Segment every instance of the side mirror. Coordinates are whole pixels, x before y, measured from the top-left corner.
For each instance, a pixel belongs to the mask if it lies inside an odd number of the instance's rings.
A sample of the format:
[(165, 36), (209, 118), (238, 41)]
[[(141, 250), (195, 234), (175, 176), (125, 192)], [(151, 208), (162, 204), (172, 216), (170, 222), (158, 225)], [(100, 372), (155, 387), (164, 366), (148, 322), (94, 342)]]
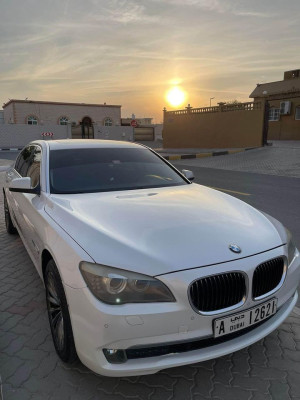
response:
[(21, 178), (16, 178), (11, 181), (9, 186), (9, 190), (12, 192), (19, 192), (23, 193), (40, 194), (40, 186), (39, 184), (34, 188), (31, 187), (31, 178), (29, 177), (23, 177)]
[(184, 169), (183, 168), (182, 173), (187, 179), (191, 181), (194, 180), (194, 176), (193, 172), (189, 170)]

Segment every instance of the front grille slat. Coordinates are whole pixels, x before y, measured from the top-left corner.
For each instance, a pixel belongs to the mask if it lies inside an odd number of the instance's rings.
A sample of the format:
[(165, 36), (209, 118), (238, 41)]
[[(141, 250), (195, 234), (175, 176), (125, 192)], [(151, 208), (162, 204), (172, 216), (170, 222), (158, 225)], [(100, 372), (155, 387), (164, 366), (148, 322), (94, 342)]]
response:
[[(226, 276), (228, 275), (224, 275), (221, 280), (224, 282), (225, 296), (225, 304), (229, 304), (233, 302), (235, 301), (230, 298), (231, 295), (230, 290), (230, 279)], [(233, 276), (233, 280), (235, 280), (235, 275), (233, 272), (232, 278)]]
[(199, 279), (192, 283), (190, 287), (190, 299), (193, 306), (201, 312), (210, 312), (227, 308), (235, 305), (241, 302), (246, 292), (245, 278), (243, 274), (239, 272), (229, 272), (227, 273), (219, 274)]
[(202, 284), (201, 286), (200, 282), (197, 282), (196, 288), (197, 287), (196, 293), (198, 300), (198, 305), (199, 307), (203, 307), (203, 304), (201, 303), (201, 299), (199, 295), (200, 292), (202, 288)]
[(263, 286), (264, 293), (266, 293), (268, 290), (268, 272), (272, 270), (273, 265), (272, 261), (269, 261), (264, 267), (264, 271), (263, 275), (264, 279)]
[[(214, 286), (214, 284), (213, 280), (209, 281), (209, 280), (204, 281), (206, 282), (207, 291), (206, 292), (206, 300), (205, 304), (207, 308), (209, 305), (209, 295), (208, 295), (211, 291)], [(215, 298), (211, 300), (214, 302), (217, 301), (217, 298)]]
[(261, 294), (262, 293), (264, 292), (264, 288), (263, 286), (265, 281), (264, 274), (264, 269), (262, 265), (261, 272), (262, 277), (258, 282), (258, 290)]
[(238, 299), (238, 293), (239, 292), (235, 291), (235, 285), (236, 283), (239, 279), (239, 275), (235, 273), (234, 274), (234, 279), (230, 281), (229, 290), (229, 297), (231, 302), (235, 304), (239, 302)]
[[(198, 293), (199, 299), (201, 299), (201, 296), (199, 296), (199, 292), (200, 294), (203, 290), (204, 294), (206, 291), (206, 287), (202, 282), (199, 286), (199, 290), (200, 289)], [(202, 299), (201, 305), (202, 307), (206, 307), (205, 306), (206, 297)]]
[[(238, 290), (241, 286), (244, 283), (241, 280), (242, 277), (238, 275), (237, 279), (235, 283), (236, 287), (234, 289), (234, 293), (236, 293), (236, 296), (235, 298), (236, 300), (239, 293), (239, 290)], [(242, 293), (242, 295), (241, 293), (242, 297), (244, 297), (246, 293)]]
[(204, 302), (204, 306), (205, 308), (208, 307), (208, 299), (207, 294), (209, 291), (209, 286), (208, 288), (209, 283), (207, 281), (203, 281), (203, 285), (205, 289), (204, 292), (206, 294), (203, 304)]
[(272, 260), (270, 260), (261, 264), (255, 269), (253, 277), (252, 291), (252, 295), (254, 299), (267, 294), (276, 288), (280, 284), (282, 277), (284, 273), (284, 260), (281, 256)]
[[(237, 297), (238, 295), (238, 288), (241, 287), (242, 283), (243, 285), (242, 278), (242, 277), (238, 275), (238, 280), (236, 282), (236, 286), (235, 291)], [(244, 293), (243, 295), (244, 297), (246, 293)]]
[[(212, 307), (218, 309), (220, 304), (220, 293), (219, 291), (214, 288), (216, 288), (221, 285), (220, 280), (222, 279), (218, 276), (214, 276), (213, 275), (212, 280), (214, 283), (214, 284), (211, 289), (212, 291), (214, 290), (216, 294), (217, 295), (213, 296)], [(214, 297), (217, 300), (215, 301), (214, 302)]]

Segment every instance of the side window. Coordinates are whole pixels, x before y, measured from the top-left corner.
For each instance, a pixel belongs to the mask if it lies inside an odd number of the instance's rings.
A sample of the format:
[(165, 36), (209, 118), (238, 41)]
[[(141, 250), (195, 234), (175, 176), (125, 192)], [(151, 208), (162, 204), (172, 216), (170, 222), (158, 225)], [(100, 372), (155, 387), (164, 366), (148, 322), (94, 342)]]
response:
[(16, 171), (23, 177), (26, 177), (29, 165), (31, 153), (31, 147), (33, 146), (28, 146), (20, 154), (15, 166)]
[(39, 184), (40, 176), (40, 172), (41, 152), (41, 148), (38, 146), (31, 146), (31, 156), (27, 173), (26, 177), (27, 176), (31, 178), (31, 184), (33, 188)]
[(22, 158), (22, 154), (20, 153), (17, 158), (15, 162), (15, 167), (14, 165), (15, 170), (19, 172), (18, 170), (18, 166), (19, 166), (21, 158)]

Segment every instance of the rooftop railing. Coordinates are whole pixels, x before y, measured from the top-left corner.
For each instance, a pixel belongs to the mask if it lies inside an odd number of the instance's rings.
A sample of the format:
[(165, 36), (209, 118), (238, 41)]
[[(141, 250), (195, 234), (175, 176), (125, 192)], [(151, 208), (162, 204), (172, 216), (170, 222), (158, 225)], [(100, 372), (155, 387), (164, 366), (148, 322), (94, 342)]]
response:
[(171, 111), (163, 110), (169, 115), (181, 115), (192, 114), (215, 113), (219, 112), (238, 111), (248, 111), (259, 110), (263, 107), (261, 102), (245, 102), (245, 103), (223, 104), (221, 104), (218, 106), (209, 107), (195, 108), (189, 106), (185, 109), (183, 110), (179, 110)]

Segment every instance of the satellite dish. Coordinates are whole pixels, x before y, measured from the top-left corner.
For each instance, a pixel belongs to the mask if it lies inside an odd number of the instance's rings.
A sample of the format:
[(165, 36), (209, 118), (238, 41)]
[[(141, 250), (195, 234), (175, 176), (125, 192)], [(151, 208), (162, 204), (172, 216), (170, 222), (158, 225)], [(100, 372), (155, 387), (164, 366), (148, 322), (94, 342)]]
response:
[(267, 95), (268, 92), (267, 91), (263, 91), (263, 95)]

